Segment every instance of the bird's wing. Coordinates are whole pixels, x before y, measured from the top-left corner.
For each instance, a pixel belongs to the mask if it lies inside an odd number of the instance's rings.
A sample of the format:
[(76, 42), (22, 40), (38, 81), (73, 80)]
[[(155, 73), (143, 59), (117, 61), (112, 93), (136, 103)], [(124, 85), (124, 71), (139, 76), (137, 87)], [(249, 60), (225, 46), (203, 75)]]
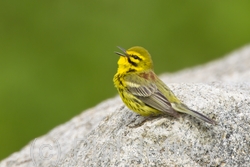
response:
[(129, 75), (125, 77), (125, 81), (127, 89), (127, 90), (147, 105), (164, 113), (166, 113), (177, 117), (177, 112), (172, 108), (170, 103), (166, 97), (164, 96), (162, 92), (160, 92), (155, 83), (155, 80), (148, 78), (143, 77), (138, 75)]

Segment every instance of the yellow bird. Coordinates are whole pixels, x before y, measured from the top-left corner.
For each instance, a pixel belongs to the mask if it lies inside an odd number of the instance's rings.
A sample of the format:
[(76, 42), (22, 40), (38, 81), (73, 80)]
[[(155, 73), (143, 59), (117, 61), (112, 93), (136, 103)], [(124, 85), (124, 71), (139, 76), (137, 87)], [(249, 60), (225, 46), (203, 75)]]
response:
[(116, 87), (122, 100), (128, 108), (137, 113), (143, 116), (156, 116), (161, 115), (168, 114), (175, 117), (179, 117), (178, 112), (190, 114), (191, 115), (210, 124), (216, 125), (216, 123), (214, 120), (200, 113), (189, 108), (179, 100), (169, 88), (169, 87), (164, 84), (153, 71), (153, 63), (150, 55), (148, 51), (142, 47), (136, 46), (126, 50), (120, 47), (117, 47), (124, 53), (114, 52), (120, 56), (118, 63), (118, 69), (113, 79), (115, 87)]

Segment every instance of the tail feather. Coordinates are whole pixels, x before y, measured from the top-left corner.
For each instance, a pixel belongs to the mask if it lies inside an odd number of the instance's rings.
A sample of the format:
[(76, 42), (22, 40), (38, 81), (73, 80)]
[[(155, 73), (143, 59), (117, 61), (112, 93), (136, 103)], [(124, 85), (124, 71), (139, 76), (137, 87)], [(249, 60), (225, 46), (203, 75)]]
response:
[(212, 119), (194, 110), (190, 109), (188, 110), (192, 112), (187, 113), (199, 119), (204, 121), (213, 125), (216, 125), (217, 124), (216, 121), (215, 121)]
[(184, 104), (180, 104), (172, 103), (172, 107), (177, 111), (184, 113), (186, 113), (195, 117), (200, 120), (204, 121), (210, 124), (215, 125), (217, 124), (216, 121), (215, 121), (212, 119), (196, 111), (189, 108), (185, 105)]

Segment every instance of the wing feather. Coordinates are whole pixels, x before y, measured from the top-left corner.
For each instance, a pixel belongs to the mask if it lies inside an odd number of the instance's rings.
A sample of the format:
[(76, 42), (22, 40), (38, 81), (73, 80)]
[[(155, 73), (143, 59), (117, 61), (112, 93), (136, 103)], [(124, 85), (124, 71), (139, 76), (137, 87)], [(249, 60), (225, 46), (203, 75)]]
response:
[(174, 116), (177, 116), (177, 112), (173, 109), (169, 101), (157, 87), (155, 81), (149, 80), (137, 75), (135, 76), (136, 75), (131, 76), (129, 75), (125, 77), (125, 82), (127, 86), (127, 90), (147, 105), (164, 113), (167, 113)]

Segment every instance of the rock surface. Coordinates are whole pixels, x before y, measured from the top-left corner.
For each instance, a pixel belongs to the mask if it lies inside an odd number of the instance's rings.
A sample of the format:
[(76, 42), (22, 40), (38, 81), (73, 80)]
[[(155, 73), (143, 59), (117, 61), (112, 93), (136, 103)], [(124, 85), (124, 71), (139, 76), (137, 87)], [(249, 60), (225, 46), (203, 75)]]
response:
[(156, 118), (145, 122), (140, 126), (136, 126), (143, 118), (128, 110), (122, 103), (119, 97), (107, 100), (77, 116), (64, 124), (57, 127), (52, 130), (47, 134), (32, 141), (20, 151), (12, 154), (7, 158), (0, 162), (0, 167), (11, 167), (58, 166), (62, 167), (75, 166), (79, 167), (98, 166), (179, 166), (249, 166), (250, 162), (250, 61), (250, 45), (236, 51), (221, 59), (196, 67), (188, 69), (172, 74), (166, 74), (161, 76), (162, 80), (166, 83), (181, 100), (191, 108), (201, 112), (217, 121), (217, 125), (213, 126), (198, 120), (190, 116), (183, 114), (179, 120), (169, 116)]

